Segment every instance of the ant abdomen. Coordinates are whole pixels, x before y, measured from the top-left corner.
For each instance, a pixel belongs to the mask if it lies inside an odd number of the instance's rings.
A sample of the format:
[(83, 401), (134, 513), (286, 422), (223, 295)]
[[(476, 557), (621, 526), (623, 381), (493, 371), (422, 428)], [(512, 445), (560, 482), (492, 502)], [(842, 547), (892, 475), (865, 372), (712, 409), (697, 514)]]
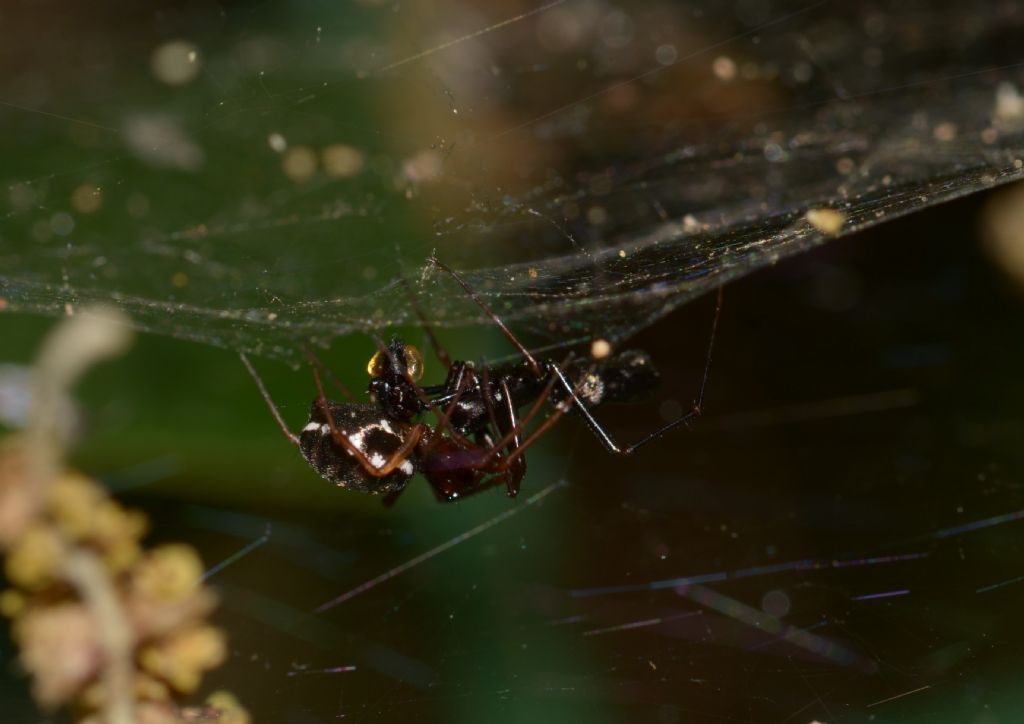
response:
[[(660, 382), (660, 376), (648, 354), (639, 350), (626, 350), (596, 364), (591, 360), (573, 360), (566, 367), (566, 372), (580, 399), (592, 408), (607, 403), (629, 403), (641, 401), (657, 388)], [(569, 396), (564, 388), (555, 388), (552, 392), (552, 397), (556, 402), (565, 399)]]
[(604, 389), (602, 402), (629, 403), (640, 401), (652, 393), (660, 383), (660, 375), (647, 353), (639, 350), (626, 350), (612, 357), (599, 368), (599, 373)]

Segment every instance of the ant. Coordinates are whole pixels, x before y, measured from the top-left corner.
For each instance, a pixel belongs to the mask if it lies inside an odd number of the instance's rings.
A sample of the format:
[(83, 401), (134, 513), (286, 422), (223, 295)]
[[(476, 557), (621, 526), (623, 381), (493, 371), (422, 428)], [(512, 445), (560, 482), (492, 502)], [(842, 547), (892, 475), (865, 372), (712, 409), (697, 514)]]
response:
[[(476, 367), (471, 361), (452, 361), (417, 310), (438, 360), (449, 370), (443, 385), (421, 387), (425, 363), (418, 349), (396, 337), (387, 345), (377, 339), (378, 349), (367, 365), (370, 404), (355, 402), (342, 384), (336, 383), (349, 402), (341, 403), (327, 399), (320, 372), (322, 365), (306, 347), (317, 391), (306, 426), (297, 434), (290, 431), (246, 354), (240, 356), (285, 437), (299, 448), (306, 461), (322, 477), (342, 488), (384, 496), (385, 505), (392, 506), (415, 473), (423, 474), (440, 502), (454, 501), (504, 483), (508, 496), (516, 497), (526, 470), (525, 451), (570, 410), (575, 410), (609, 453), (628, 455), (662, 435), (700, 415), (722, 303), (722, 293), (719, 289), (701, 384), (692, 409), (629, 446), (620, 446), (593, 416), (590, 409), (606, 402), (632, 402), (656, 387), (660, 377), (647, 354), (633, 349), (610, 355), (607, 344), (594, 344), (590, 360), (571, 356), (562, 363), (536, 359), (461, 276), (432, 256), (429, 262), (453, 278), (518, 351), (522, 360), (509, 365)], [(555, 408), (525, 439), (524, 432), (547, 402)], [(421, 419), (428, 411), (437, 419), (434, 426)], [(520, 417), (518, 410), (531, 402), (529, 410)]]

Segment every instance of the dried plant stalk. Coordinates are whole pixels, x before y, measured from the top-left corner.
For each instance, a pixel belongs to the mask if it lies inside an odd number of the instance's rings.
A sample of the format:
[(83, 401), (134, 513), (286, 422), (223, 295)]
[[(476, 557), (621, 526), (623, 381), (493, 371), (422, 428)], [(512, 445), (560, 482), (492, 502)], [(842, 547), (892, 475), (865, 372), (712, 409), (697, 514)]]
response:
[(23, 668), (32, 676), (34, 693), (41, 706), (70, 705), (82, 724), (170, 724), (186, 721), (214, 721), (247, 724), (249, 717), (229, 693), (213, 694), (205, 707), (181, 708), (175, 700), (198, 689), (203, 672), (223, 662), (227, 652), (224, 634), (206, 622), (215, 605), (215, 594), (201, 582), (202, 566), (194, 550), (184, 544), (165, 545), (146, 552), (140, 543), (148, 524), (143, 514), (122, 508), (96, 481), (64, 469), (65, 429), (61, 418), (71, 386), (96, 362), (124, 351), (131, 340), (127, 320), (116, 311), (88, 309), (62, 322), (46, 340), (34, 369), (32, 413), (27, 431), (0, 443), (0, 548), (5, 554), (5, 569), (12, 588), (0, 594), (0, 611), (10, 617)]

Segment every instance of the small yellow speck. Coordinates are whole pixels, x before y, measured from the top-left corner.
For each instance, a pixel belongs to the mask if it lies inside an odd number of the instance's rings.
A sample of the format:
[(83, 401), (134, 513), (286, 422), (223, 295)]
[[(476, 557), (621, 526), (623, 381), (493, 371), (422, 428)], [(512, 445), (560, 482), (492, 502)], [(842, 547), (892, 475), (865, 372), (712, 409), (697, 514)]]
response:
[(172, 285), (178, 288), (182, 288), (187, 286), (189, 280), (187, 274), (179, 271), (172, 275), (171, 280)]
[(807, 211), (805, 217), (808, 222), (817, 229), (825, 234), (834, 235), (838, 234), (842, 229), (846, 221), (846, 214), (838, 210), (826, 208), (819, 209), (811, 209)]
[(591, 347), (591, 356), (595, 359), (603, 359), (609, 356), (612, 350), (612, 346), (608, 340), (600, 338), (593, 341)]

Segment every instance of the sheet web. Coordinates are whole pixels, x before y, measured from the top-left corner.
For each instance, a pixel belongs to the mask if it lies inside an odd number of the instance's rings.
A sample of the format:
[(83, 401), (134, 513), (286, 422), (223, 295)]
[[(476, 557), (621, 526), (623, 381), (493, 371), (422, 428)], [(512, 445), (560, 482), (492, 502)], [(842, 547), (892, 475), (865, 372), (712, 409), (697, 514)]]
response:
[[(189, 9), (109, 11), (64, 3), (40, 26), (24, 7), (2, 10), (13, 42), (0, 48), (9, 82), (1, 93), (0, 309), (58, 317), (97, 302), (121, 307), (143, 331), (298, 363), (302, 344), (416, 323), (415, 305), (440, 328), (490, 325), (457, 285), (426, 262), (431, 252), (462, 273), (515, 331), (549, 348), (631, 337), (695, 297), (827, 241), (1024, 176), (1024, 60), (1019, 49), (1024, 10), (1014, 2), (711, 2), (365, 2), (189, 5)], [(565, 459), (534, 464), (519, 502), (479, 498), (416, 518), (402, 511), (322, 523), (183, 506), (166, 514), (226, 555), (214, 570), (236, 646), (225, 677), (267, 721), (479, 721), (485, 709), (499, 721), (917, 722), (947, 711), (974, 715), (997, 701), (998, 662), (974, 658), (982, 645), (1018, 651), (1021, 637), (998, 608), (1020, 572), (1004, 563), (1017, 550), (1005, 527), (1022, 519), (1019, 480), (996, 463), (1013, 456), (977, 430), (1019, 430), (1015, 419), (975, 420), (956, 406), (973, 388), (932, 413), (943, 435), (925, 439), (919, 417), (808, 429), (798, 445), (773, 429), (687, 442), (687, 465), (641, 475), (621, 461)], [(985, 384), (1016, 356), (993, 350), (972, 383)], [(918, 709), (884, 708), (923, 691), (934, 696)], [(966, 438), (976, 445), (961, 460), (945, 457)], [(884, 397), (901, 410), (922, 392)], [(728, 418), (711, 416), (704, 429), (731, 430)]]
[[(80, 78), (65, 66), (23, 71), (5, 108), (9, 137), (35, 149), (5, 169), (4, 253), (0, 258), (0, 294), (8, 308), (56, 315), (91, 302), (113, 303), (130, 313), (140, 329), (273, 356), (292, 357), (302, 341), (390, 327), (413, 319), (407, 285), (433, 323), (459, 325), (485, 321), (459, 289), (424, 265), (430, 249), (467, 276), (517, 328), (559, 340), (627, 336), (698, 294), (792, 254), (893, 217), (1019, 177), (1023, 108), (1013, 34), (1019, 19), (1012, 4), (811, 4), (667, 5), (647, 2), (629, 11), (600, 3), (565, 1), (497, 17), (429, 13), (428, 29), (417, 27), (415, 7), (386, 19), (372, 3), (334, 18), (298, 11), (271, 18), (231, 13), (223, 33), (180, 48), (189, 82), (160, 90), (146, 64), (94, 64)], [(87, 25), (61, 62), (83, 55), (104, 31)], [(120, 102), (88, 85), (103, 82), (119, 90)]]

